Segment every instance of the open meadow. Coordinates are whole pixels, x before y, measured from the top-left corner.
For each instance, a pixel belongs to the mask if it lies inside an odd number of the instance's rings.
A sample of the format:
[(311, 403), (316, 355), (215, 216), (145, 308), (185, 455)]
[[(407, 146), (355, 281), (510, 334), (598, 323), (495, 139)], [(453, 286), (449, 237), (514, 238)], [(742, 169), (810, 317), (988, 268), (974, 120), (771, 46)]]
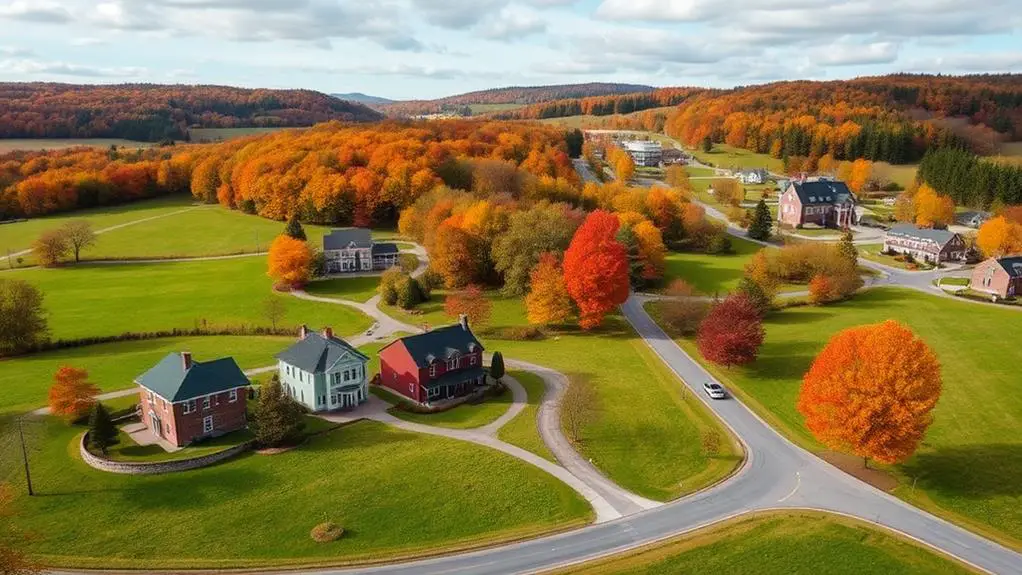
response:
[(711, 151), (706, 152), (701, 149), (688, 150), (701, 162), (718, 168), (733, 169), (747, 169), (764, 168), (773, 172), (783, 173), (783, 161), (766, 154), (760, 154), (747, 150), (730, 146), (726, 144), (719, 143), (713, 145)]
[(733, 254), (714, 255), (692, 252), (669, 252), (666, 258), (665, 285), (676, 279), (684, 279), (700, 294), (711, 296), (719, 294), (724, 295), (737, 287), (744, 274), (745, 266), (762, 247), (750, 241), (731, 237)]
[(121, 148), (145, 148), (154, 147), (154, 143), (112, 138), (72, 139), (0, 139), (0, 155), (16, 151), (37, 151), (58, 150), (81, 147), (100, 148), (107, 148), (114, 146)]

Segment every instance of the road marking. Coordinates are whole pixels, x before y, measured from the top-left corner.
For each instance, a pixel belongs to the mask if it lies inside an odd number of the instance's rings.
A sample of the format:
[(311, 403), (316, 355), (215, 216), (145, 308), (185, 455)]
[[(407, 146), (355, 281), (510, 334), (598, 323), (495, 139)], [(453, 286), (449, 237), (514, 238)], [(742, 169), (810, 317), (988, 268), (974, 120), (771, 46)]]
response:
[(796, 485), (791, 492), (784, 497), (778, 500), (778, 503), (782, 503), (790, 498), (795, 495), (800, 486), (801, 480), (800, 472), (796, 471), (796, 476), (797, 480)]

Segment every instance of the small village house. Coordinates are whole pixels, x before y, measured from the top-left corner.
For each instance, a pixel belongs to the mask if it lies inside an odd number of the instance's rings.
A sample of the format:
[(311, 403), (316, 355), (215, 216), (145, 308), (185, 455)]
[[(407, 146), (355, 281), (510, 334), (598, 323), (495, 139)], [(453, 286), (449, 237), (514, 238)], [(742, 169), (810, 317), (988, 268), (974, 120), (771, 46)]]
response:
[(458, 324), (399, 339), (385, 347), (379, 353), (381, 363), (380, 384), (385, 387), (419, 404), (427, 404), (468, 394), (485, 384), (486, 376), (483, 366), (483, 347), (471, 331), (467, 317), (463, 316)]
[(399, 265), (399, 251), (394, 243), (377, 243), (372, 239), (370, 230), (362, 228), (345, 228), (334, 230), (323, 238), (323, 249), (326, 273), (370, 272), (384, 270)]
[(318, 334), (302, 325), (298, 341), (276, 356), (278, 363), (278, 374), (284, 393), (313, 412), (317, 412), (352, 409), (368, 400), (368, 379), (367, 366), (369, 358), (342, 339), (334, 336), (332, 329), (328, 327)]
[(884, 242), (884, 252), (910, 255), (916, 260), (932, 264), (949, 262), (966, 261), (968, 254), (968, 248), (966, 242), (959, 234), (948, 230), (921, 228), (912, 224), (900, 224), (892, 227), (886, 234)]
[(989, 294), (1001, 298), (1014, 298), (1022, 293), (1022, 256), (1014, 256), (1010, 257), (991, 258), (977, 265), (973, 272), (970, 284), (970, 289), (977, 292)]
[(195, 361), (190, 352), (170, 353), (155, 366), (137, 378), (135, 382), (139, 387), (141, 416), (142, 422), (155, 437), (176, 447), (182, 447), (200, 439), (219, 436), (246, 428), (246, 396), (251, 384), (232, 357), (206, 362)]
[(737, 173), (737, 177), (740, 182), (745, 185), (759, 185), (767, 182), (769, 175), (766, 169), (759, 168), (759, 169), (742, 170)]
[(844, 182), (819, 179), (815, 180), (792, 180), (779, 199), (778, 222), (782, 225), (797, 228), (810, 224), (830, 228), (846, 228), (857, 224), (856, 205), (856, 198)]

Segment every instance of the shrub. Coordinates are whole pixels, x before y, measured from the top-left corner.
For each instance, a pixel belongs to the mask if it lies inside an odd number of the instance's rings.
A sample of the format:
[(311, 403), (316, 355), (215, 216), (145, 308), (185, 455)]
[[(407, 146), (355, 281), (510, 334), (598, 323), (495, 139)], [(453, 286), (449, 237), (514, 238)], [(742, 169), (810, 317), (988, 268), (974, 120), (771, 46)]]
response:
[(313, 540), (319, 543), (326, 543), (335, 541), (343, 537), (344, 529), (335, 523), (327, 521), (316, 526), (311, 530), (310, 535)]
[(726, 231), (720, 230), (710, 238), (705, 248), (705, 252), (712, 255), (730, 253), (732, 250), (732, 243)]
[(512, 341), (537, 341), (545, 338), (545, 334), (543, 330), (535, 326), (511, 326), (498, 329), (493, 336), (497, 339)]
[(444, 281), (442, 276), (431, 267), (430, 266), (423, 274), (419, 276), (418, 281), (425, 291), (431, 292), (437, 289), (444, 287)]

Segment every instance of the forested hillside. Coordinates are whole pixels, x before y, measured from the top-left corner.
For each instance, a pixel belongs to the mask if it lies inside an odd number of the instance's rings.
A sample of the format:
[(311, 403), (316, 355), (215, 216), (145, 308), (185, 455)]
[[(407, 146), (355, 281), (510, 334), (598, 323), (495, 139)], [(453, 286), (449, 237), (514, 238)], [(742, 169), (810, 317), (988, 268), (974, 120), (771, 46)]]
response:
[(362, 122), (382, 119), (380, 114), (360, 104), (344, 101), (316, 92), (304, 90), (255, 90), (216, 86), (130, 84), (105, 86), (40, 83), (0, 83), (0, 138), (120, 138), (141, 141), (160, 141), (166, 139), (186, 139), (189, 127), (216, 128), (257, 127), (299, 127), (332, 120)]
[(606, 116), (616, 114), (625, 114), (660, 107), (678, 105), (693, 95), (708, 92), (700, 88), (661, 88), (647, 92), (565, 99), (534, 104), (520, 109), (497, 114), (497, 117), (505, 119), (543, 119), (582, 115)]
[(641, 85), (608, 83), (590, 83), (528, 87), (509, 87), (492, 89), (467, 93), (434, 100), (403, 101), (380, 107), (390, 116), (406, 116), (446, 112), (458, 112), (461, 108), (474, 104), (519, 104), (524, 105), (557, 100), (632, 93), (647, 93), (653, 91), (653, 87)]

